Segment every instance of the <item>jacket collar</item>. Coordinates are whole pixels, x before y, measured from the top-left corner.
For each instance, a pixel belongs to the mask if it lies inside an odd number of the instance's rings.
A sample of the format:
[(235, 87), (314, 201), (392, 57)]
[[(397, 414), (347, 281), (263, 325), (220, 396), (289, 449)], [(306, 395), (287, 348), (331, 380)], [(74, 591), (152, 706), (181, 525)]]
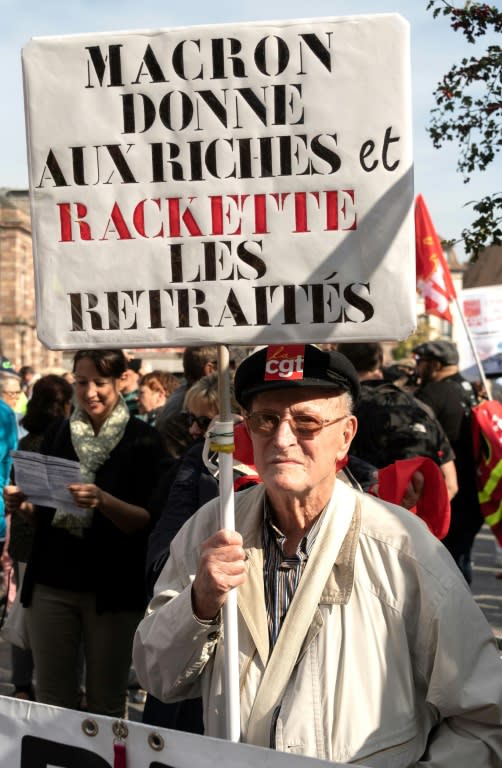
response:
[[(281, 698), (311, 629), (315, 628), (319, 602), (324, 594), (337, 601), (348, 600), (353, 583), (353, 562), (357, 540), (358, 522), (354, 523), (357, 495), (342, 482), (335, 482), (334, 490), (315, 543), (304, 572), (284, 620), (283, 626), (273, 650), (268, 659), (268, 630), (263, 588), (263, 553), (261, 539), (261, 527), (262, 503), (255, 504), (253, 514), (246, 515), (246, 525), (255, 524), (253, 543), (258, 545), (247, 550), (249, 562), (248, 578), (243, 586), (239, 589), (238, 604), (261, 659), (264, 669), (248, 721), (248, 736), (250, 742), (265, 744), (269, 732), (273, 709), (277, 700)], [(331, 574), (338, 569), (340, 571), (335, 580), (331, 581)], [(263, 500), (263, 489), (259, 501)]]

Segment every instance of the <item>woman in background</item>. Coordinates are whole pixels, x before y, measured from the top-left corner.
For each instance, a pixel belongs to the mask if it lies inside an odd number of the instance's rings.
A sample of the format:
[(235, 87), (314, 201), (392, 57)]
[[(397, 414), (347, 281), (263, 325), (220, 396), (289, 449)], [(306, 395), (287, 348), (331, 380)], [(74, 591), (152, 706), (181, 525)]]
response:
[(158, 370), (154, 370), (142, 376), (139, 382), (139, 412), (150, 425), (155, 426), (156, 419), (158, 414), (162, 409), (171, 393), (177, 389), (180, 383), (179, 379), (174, 375), (164, 371)]
[(36, 528), (33, 546), (22, 589), (22, 602), (25, 607), (35, 667), (37, 701), (77, 709), (79, 696), (79, 650), (82, 642), (85, 660), (87, 704), (90, 712), (117, 717), (124, 717), (133, 634), (146, 606), (144, 575), (147, 540), (153, 523), (148, 507), (149, 498), (157, 482), (162, 450), (160, 437), (154, 428), (131, 416), (119, 390), (119, 381), (126, 367), (126, 358), (120, 350), (83, 350), (76, 353), (73, 365), (76, 405), (71, 417), (58, 422), (46, 432), (41, 448), (42, 453), (80, 462), (83, 482), (68, 486), (75, 507), (45, 508), (33, 507), (16, 486), (6, 487), (5, 494), (7, 509), (34, 516)]

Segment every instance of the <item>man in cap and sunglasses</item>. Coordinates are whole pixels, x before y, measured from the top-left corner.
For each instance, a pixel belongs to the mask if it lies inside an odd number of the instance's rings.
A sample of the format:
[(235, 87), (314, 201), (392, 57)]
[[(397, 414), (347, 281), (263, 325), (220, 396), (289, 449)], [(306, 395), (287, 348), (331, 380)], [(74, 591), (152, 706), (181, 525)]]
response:
[(241, 363), (235, 375), (235, 396), (244, 409), (256, 466), (263, 483), (236, 495), (236, 531), (219, 530), (218, 500), (205, 505), (186, 524), (171, 544), (170, 556), (156, 584), (154, 597), (135, 637), (134, 664), (143, 686), (161, 700), (174, 701), (203, 693), (205, 735), (225, 737), (224, 638), (221, 611), (230, 590), (237, 587), (239, 633), (241, 741), (315, 757), (370, 766), (466, 768), (492, 766), (502, 761), (502, 679), (495, 639), (447, 551), (413, 514), (357, 491), (336, 478), (337, 468), (344, 460), (358, 425), (351, 408), (359, 393), (358, 377), (350, 361), (338, 352), (322, 352), (312, 344), (262, 348)]

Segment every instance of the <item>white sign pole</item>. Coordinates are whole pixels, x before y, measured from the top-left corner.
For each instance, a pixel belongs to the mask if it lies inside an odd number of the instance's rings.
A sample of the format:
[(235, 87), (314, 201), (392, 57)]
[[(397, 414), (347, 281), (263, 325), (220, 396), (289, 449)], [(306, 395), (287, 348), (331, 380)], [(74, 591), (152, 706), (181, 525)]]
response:
[[(219, 476), (220, 520), (221, 527), (234, 531), (235, 528), (233, 477), (233, 424), (230, 397), (229, 356), (228, 348), (223, 345), (218, 345), (218, 373), (220, 420), (217, 424), (216, 448), (218, 448)], [(234, 588), (229, 594), (223, 609), (224, 631), (225, 665), (226, 734), (228, 740), (235, 742), (240, 741), (240, 715), (237, 604), (237, 594)]]

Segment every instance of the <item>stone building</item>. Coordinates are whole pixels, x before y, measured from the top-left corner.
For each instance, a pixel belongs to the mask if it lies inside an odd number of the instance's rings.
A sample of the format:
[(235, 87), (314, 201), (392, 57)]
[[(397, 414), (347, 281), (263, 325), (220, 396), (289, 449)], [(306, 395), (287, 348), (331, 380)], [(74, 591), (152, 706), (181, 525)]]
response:
[(37, 339), (35, 319), (35, 298), (31, 227), (28, 192), (24, 190), (0, 189), (0, 352), (9, 359), (17, 370), (24, 365), (31, 365), (38, 371), (57, 369), (63, 366), (63, 352), (49, 350)]

